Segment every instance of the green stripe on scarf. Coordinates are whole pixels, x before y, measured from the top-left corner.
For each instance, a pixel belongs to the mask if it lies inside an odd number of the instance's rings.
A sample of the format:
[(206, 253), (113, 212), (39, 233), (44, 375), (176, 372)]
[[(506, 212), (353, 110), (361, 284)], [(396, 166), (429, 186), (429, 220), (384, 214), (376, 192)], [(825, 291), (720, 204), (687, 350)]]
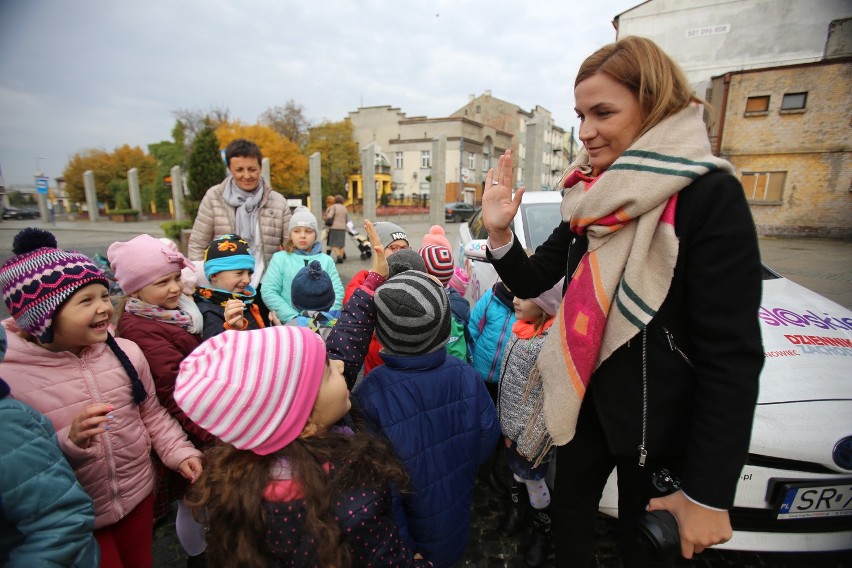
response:
[[(565, 190), (562, 207), (563, 220), (570, 223), (573, 231), (588, 235), (589, 247), (583, 262), (593, 253), (597, 261), (595, 287), (568, 286), (569, 291), (577, 290), (581, 296), (566, 293), (557, 315), (560, 332), (547, 335), (529, 382), (542, 384), (541, 409), (548, 432), (517, 447), (519, 452), (532, 461), (539, 462), (553, 445), (564, 445), (574, 437), (577, 418), (586, 389), (576, 387), (569, 369), (586, 369), (580, 380), (586, 387), (599, 365), (649, 323), (667, 296), (677, 260), (679, 245), (671, 219), (663, 216), (670, 204), (673, 208), (677, 194), (694, 180), (713, 170), (734, 171), (729, 163), (712, 155), (705, 125), (698, 107), (692, 105), (667, 118), (637, 139), (588, 189), (569, 172), (563, 178), (577, 184)], [(589, 306), (581, 312), (593, 322), (586, 329), (605, 329), (596, 346), (573, 328), (574, 319), (566, 316), (582, 306)], [(571, 167), (587, 175), (591, 173), (588, 154), (584, 149)], [(694, 169), (668, 168), (663, 164), (678, 164)], [(606, 313), (591, 308), (616, 305)], [(642, 160), (655, 161), (664, 165), (650, 165)], [(626, 306), (622, 300), (634, 302), (636, 307)], [(626, 295), (619, 299), (619, 285)]]

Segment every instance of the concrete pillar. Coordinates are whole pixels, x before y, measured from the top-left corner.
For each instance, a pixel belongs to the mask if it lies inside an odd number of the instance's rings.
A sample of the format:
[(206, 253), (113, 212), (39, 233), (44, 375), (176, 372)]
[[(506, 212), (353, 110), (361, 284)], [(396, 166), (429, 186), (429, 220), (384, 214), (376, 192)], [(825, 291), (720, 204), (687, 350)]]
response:
[(444, 221), (444, 207), (446, 200), (446, 163), (447, 139), (445, 135), (442, 135), (432, 141), (432, 160), (430, 190), (430, 210), (429, 217), (431, 225), (443, 225)]
[[(312, 213), (316, 216), (318, 220), (321, 220), (324, 212), (324, 204), (322, 200), (321, 173), (321, 156), (320, 152), (314, 152), (309, 158), (309, 175), (310, 189), (309, 193)], [(321, 221), (320, 226), (324, 225)]]
[[(532, 191), (538, 191), (542, 190), (543, 181), (543, 156), (544, 146), (543, 142), (544, 130), (544, 124), (534, 120), (527, 122), (526, 131), (526, 141), (525, 139), (526, 150), (524, 166), (524, 178), (520, 183), (526, 186), (527, 190)], [(513, 188), (517, 186), (517, 181), (514, 182)]]
[(361, 150), (361, 161), (363, 208), (363, 217), (373, 222), (377, 222), (376, 213), (376, 200), (377, 196), (375, 180), (375, 163), (376, 143), (371, 143)]
[(38, 193), (36, 195), (37, 197), (38, 207), (40, 215), (40, 219), (46, 222), (50, 221), (49, 213), (47, 205), (48, 200), (48, 196), (46, 194)]
[(172, 196), (174, 211), (174, 220), (179, 221), (184, 219), (183, 198), (183, 181), (181, 171), (181, 167), (176, 165), (171, 168), (170, 173), (172, 181)]
[(90, 170), (86, 170), (83, 175), (84, 180), (84, 191), (88, 209), (88, 213), (90, 222), (96, 222), (99, 217), (98, 205), (95, 187), (95, 181), (93, 172)]
[(138, 172), (137, 168), (133, 167), (127, 171), (130, 204), (130, 208), (138, 211), (141, 219), (143, 214), (139, 181)]
[(261, 174), (266, 184), (271, 188), (270, 161), (268, 157), (262, 158), (261, 169)]

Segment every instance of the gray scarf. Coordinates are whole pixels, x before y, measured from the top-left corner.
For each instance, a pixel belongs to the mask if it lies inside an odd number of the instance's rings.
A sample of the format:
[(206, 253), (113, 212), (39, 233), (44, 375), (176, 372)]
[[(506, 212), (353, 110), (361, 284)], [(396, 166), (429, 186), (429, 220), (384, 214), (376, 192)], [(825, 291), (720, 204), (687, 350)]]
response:
[(251, 192), (243, 190), (237, 186), (232, 176), (228, 175), (224, 183), (224, 190), (221, 197), (225, 203), (235, 208), (235, 232), (249, 242), (254, 250), (260, 250), (262, 243), (257, 241), (259, 237), (257, 229), (260, 205), (264, 195), (264, 179), (259, 177), (257, 189)]

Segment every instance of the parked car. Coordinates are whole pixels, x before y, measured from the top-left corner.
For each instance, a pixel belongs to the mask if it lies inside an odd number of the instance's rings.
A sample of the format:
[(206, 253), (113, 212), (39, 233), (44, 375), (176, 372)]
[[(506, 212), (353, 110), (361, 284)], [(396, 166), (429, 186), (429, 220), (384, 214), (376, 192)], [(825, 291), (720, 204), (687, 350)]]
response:
[[(732, 540), (716, 548), (750, 551), (799, 552), (837, 551), (848, 549), (852, 540), (852, 366), (852, 311), (764, 267), (763, 294), (759, 314), (766, 360), (760, 379), (760, 387), (747, 462), (741, 474), (731, 518), (734, 531)], [(526, 193), (512, 229), (526, 248), (532, 249), (545, 240), (560, 221), (558, 192), (531, 192)], [(470, 299), (474, 302), (496, 280), (496, 273), (484, 256), (485, 232), (479, 212), (460, 231), (460, 257), (471, 276)], [(617, 486), (614, 472), (607, 483), (600, 504), (600, 511), (617, 517)]]
[(474, 214), (476, 210), (473, 205), (463, 202), (451, 202), (445, 204), (445, 221), (457, 222), (466, 221)]
[(2, 215), (2, 219), (6, 220), (25, 219), (36, 219), (40, 217), (40, 211), (33, 209), (9, 207), (11, 208), (4, 208)]
[[(545, 241), (561, 220), (560, 205), (562, 199), (561, 192), (553, 191), (526, 191), (523, 196), (521, 205), (512, 225), (512, 229), (518, 237), (525, 249), (532, 250)], [(485, 240), (488, 235), (482, 223), (481, 209), (475, 212), (468, 222), (461, 225), (459, 230), (460, 246), (456, 257), (471, 277), (468, 291), (470, 302), (475, 303), (484, 292), (491, 288), (497, 279), (497, 273), (485, 257)]]

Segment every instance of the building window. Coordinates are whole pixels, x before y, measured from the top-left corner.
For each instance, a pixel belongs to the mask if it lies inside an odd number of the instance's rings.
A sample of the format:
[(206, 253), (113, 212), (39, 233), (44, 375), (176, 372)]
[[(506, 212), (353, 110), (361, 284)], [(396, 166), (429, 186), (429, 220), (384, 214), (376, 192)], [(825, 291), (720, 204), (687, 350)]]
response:
[(402, 169), (404, 164), (403, 156), (403, 152), (395, 152), (395, 168), (400, 169)]
[(786, 172), (743, 172), (741, 180), (747, 199), (751, 202), (780, 204), (782, 201), (783, 192), (786, 176)]
[(770, 97), (768, 95), (764, 96), (752, 96), (747, 98), (745, 113), (747, 115), (751, 115), (764, 114), (768, 112), (769, 108)]
[(800, 92), (798, 93), (787, 93), (783, 95), (781, 107), (780, 111), (795, 110), (803, 110), (806, 108), (807, 92)]
[(475, 166), (475, 155), (473, 152), (469, 152), (468, 155), (468, 168), (472, 170)]
[(489, 163), (489, 156), (487, 152), (483, 152), (482, 157), (482, 172), (487, 172), (490, 166)]
[(421, 168), (431, 168), (431, 150), (425, 150), (421, 152)]

